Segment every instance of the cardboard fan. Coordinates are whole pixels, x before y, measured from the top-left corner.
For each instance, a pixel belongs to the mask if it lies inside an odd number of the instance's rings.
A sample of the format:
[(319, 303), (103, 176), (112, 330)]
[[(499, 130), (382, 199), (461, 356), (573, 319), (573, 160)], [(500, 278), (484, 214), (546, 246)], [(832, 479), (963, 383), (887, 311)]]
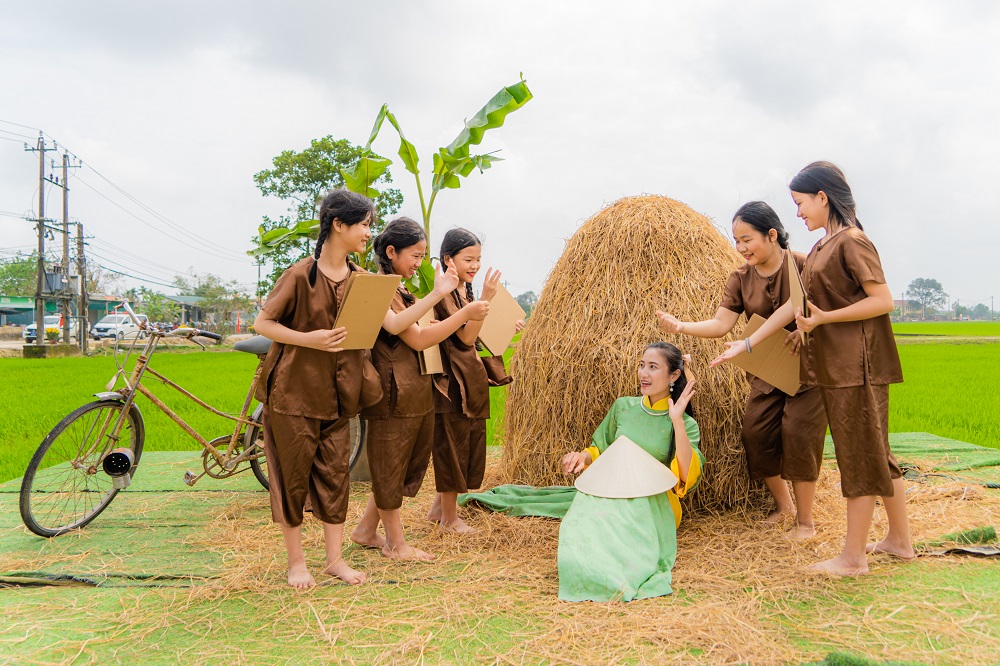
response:
[[(732, 363), (772, 385), (790, 396), (794, 396), (800, 388), (800, 357), (789, 353), (784, 343), (789, 331), (785, 329), (781, 329), (756, 345), (751, 354), (742, 354), (733, 359)], [(744, 339), (750, 337), (766, 320), (754, 313), (741, 335)]]
[[(418, 352), (419, 363), (421, 374), (425, 375), (430, 374), (439, 374), (443, 372), (443, 368), (441, 354), (439, 345), (436, 344), (426, 349)], [(434, 315), (434, 311), (430, 310), (418, 321), (418, 325), (422, 328), (430, 326)]]
[[(793, 308), (793, 315), (796, 308), (801, 309), (803, 316), (808, 317), (809, 315), (808, 301), (806, 296), (803, 282), (794, 258), (790, 251), (786, 251), (787, 275), (789, 284), (790, 298)], [(808, 341), (807, 334), (799, 330), (800, 342), (805, 345)]]
[(507, 349), (516, 333), (515, 328), (516, 322), (525, 318), (526, 314), (516, 300), (502, 285), (498, 285), (496, 293), (490, 302), (490, 308), (489, 313), (483, 322), (479, 335), (479, 339), (488, 350), (495, 356), (502, 356)]
[(351, 274), (346, 290), (345, 296), (339, 307), (334, 327), (347, 327), (347, 337), (341, 346), (345, 350), (370, 349), (374, 344), (401, 278), (397, 275), (379, 275), (356, 271)]
[(671, 470), (627, 437), (623, 435), (616, 439), (577, 479), (574, 485), (580, 491), (586, 494), (606, 498), (629, 498), (646, 497), (661, 494), (676, 486), (678, 479)]

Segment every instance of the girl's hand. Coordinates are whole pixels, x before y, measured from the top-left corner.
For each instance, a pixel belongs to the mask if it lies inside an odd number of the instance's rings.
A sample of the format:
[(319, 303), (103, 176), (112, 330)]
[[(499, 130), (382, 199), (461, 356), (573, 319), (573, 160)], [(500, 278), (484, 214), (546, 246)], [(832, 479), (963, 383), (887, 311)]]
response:
[(586, 452), (571, 452), (566, 454), (562, 460), (562, 470), (564, 474), (578, 474), (584, 470), (592, 461), (590, 454)]
[(447, 270), (443, 273), (437, 273), (435, 279), (433, 292), (438, 296), (443, 297), (458, 288), (459, 278), (453, 263), (449, 263)]
[(501, 272), (490, 267), (487, 271), (485, 279), (481, 298), (489, 302), (497, 292), (500, 282)]
[(669, 410), (668, 408), (669, 415), (672, 421), (682, 420), (686, 409), (690, 401), (694, 394), (694, 389), (697, 381), (690, 381), (686, 385), (675, 403), (672, 398), (668, 398)]
[(826, 312), (819, 309), (811, 303), (808, 303), (811, 313), (809, 317), (804, 317), (801, 308), (796, 308), (796, 321), (798, 330), (805, 333), (809, 333), (819, 326), (825, 323)]
[(515, 322), (515, 333), (517, 333), (523, 330), (525, 326), (525, 321), (522, 319)]
[(788, 333), (784, 342), (784, 346), (788, 349), (790, 355), (798, 355), (800, 351), (802, 339), (800, 334), (797, 330)]
[(344, 350), (339, 346), (343, 343), (347, 336), (347, 331), (345, 327), (339, 327), (334, 329), (320, 329), (304, 333), (306, 337), (304, 346), (332, 353), (340, 352)]
[(683, 323), (674, 316), (659, 310), (655, 312), (660, 327), (664, 332), (674, 334), (682, 333), (682, 329)]
[(716, 367), (727, 361), (730, 361), (746, 351), (746, 344), (744, 340), (739, 340), (734, 342), (726, 342), (725, 344), (727, 348), (724, 352), (710, 362), (708, 367)]
[(489, 302), (485, 300), (477, 300), (466, 304), (462, 309), (467, 315), (469, 321), (482, 321), (488, 315), (489, 309)]

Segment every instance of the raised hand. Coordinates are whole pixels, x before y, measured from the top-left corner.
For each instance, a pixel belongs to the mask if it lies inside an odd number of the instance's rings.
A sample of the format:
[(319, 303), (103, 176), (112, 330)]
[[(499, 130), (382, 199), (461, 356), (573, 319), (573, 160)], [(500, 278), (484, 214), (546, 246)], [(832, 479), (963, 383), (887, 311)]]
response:
[(683, 323), (674, 316), (659, 310), (658, 309), (655, 313), (660, 327), (664, 332), (672, 334), (681, 333)]
[(672, 398), (668, 398), (668, 412), (672, 420), (682, 419), (683, 415), (695, 392), (696, 381), (691, 381), (686, 384), (676, 402)]
[(459, 282), (459, 278), (453, 263), (449, 262), (447, 270), (443, 273), (436, 273), (434, 288), (434, 292), (438, 295), (443, 297), (458, 288)]
[(740, 340), (733, 342), (728, 342), (724, 343), (727, 348), (724, 352), (710, 362), (708, 367), (716, 367), (735, 358), (746, 351), (745, 342), (744, 340)]
[(487, 271), (481, 297), (483, 300), (490, 301), (497, 292), (500, 282), (501, 274), (499, 270), (495, 270), (491, 267), (487, 269)]
[(578, 474), (584, 470), (588, 464), (592, 462), (590, 454), (586, 452), (571, 452), (566, 454), (562, 460), (562, 470), (564, 474)]
[(328, 352), (336, 353), (344, 350), (340, 346), (347, 337), (347, 331), (345, 327), (339, 327), (334, 329), (320, 329), (304, 333), (306, 337), (304, 346)]
[(526, 324), (525, 325), (525, 320), (522, 319), (515, 322), (515, 333), (519, 332), (523, 330)]

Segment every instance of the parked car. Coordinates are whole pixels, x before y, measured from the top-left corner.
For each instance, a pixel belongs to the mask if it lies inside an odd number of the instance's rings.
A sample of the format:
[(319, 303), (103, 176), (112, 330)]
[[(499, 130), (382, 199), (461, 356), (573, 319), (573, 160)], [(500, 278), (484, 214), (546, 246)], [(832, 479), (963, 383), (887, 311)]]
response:
[[(129, 337), (137, 337), (141, 338), (145, 337), (145, 333), (134, 323), (128, 315), (124, 314), (111, 314), (106, 316), (96, 323), (91, 329), (90, 334), (93, 339), (110, 338), (116, 338), (119, 340)], [(147, 315), (138, 314), (137, 318), (144, 323), (148, 321)]]
[[(63, 327), (63, 320), (62, 315), (47, 315), (43, 317), (44, 329), (55, 328), (59, 330), (61, 339)], [(26, 343), (34, 343), (36, 339), (36, 323), (31, 323), (25, 327), (22, 333), (22, 337)], [(70, 336), (79, 340), (79, 325), (77, 320), (70, 318)]]

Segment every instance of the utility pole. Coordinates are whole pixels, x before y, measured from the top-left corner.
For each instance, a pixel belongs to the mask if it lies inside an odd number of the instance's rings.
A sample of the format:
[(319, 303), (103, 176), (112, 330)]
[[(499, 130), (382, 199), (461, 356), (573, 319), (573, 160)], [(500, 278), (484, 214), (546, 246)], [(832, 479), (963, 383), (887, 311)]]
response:
[(40, 130), (36, 148), (31, 148), (25, 143), (25, 151), (39, 153), (39, 173), (37, 227), (38, 239), (37, 274), (35, 300), (35, 317), (36, 329), (35, 346), (43, 346), (45, 337), (44, 314), (45, 271), (44, 262), (45, 221), (44, 206), (45, 199), (44, 195), (45, 173), (44, 165), (46, 148), (44, 134)]
[(69, 265), (70, 261), (69, 250), (69, 224), (68, 201), (68, 178), (69, 158), (68, 153), (64, 148), (62, 167), (63, 211), (63, 251), (62, 255), (63, 291), (61, 300), (63, 328), (63, 342), (67, 344), (70, 342), (70, 307), (71, 297), (69, 291)]
[(78, 335), (82, 353), (86, 354), (88, 349), (89, 336), (88, 297), (86, 278), (86, 262), (84, 250), (84, 236), (82, 223), (77, 223), (77, 268), (80, 281), (79, 304), (80, 321)]

